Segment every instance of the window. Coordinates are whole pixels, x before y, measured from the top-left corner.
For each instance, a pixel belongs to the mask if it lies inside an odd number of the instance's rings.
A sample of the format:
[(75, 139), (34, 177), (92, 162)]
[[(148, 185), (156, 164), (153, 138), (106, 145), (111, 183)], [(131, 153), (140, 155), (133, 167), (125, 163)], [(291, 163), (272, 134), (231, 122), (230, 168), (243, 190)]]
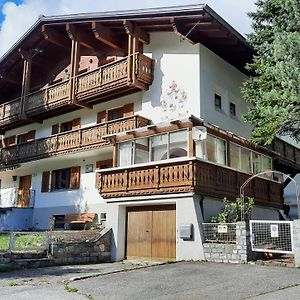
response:
[(226, 152), (227, 154), (226, 145), (227, 145), (226, 141), (217, 137), (208, 134), (206, 140), (198, 142), (197, 141), (196, 151), (196, 155), (201, 158), (206, 159), (210, 161), (224, 165), (226, 165)]
[(234, 103), (230, 102), (230, 116), (236, 116), (236, 107)]
[(79, 167), (74, 167), (54, 170), (52, 171), (47, 171), (43, 172), (42, 178), (42, 182), (41, 191), (44, 192), (63, 190), (74, 189), (79, 189), (80, 183), (80, 167), (78, 166)]
[(222, 100), (220, 95), (216, 94), (215, 93), (214, 100), (215, 108), (220, 110), (222, 109), (222, 105), (221, 101), (222, 103), (221, 99)]
[(271, 158), (261, 154), (232, 143), (230, 143), (230, 166), (235, 169), (243, 171), (247, 173), (251, 173), (255, 174), (269, 170), (272, 170), (272, 160)]
[(118, 166), (128, 166), (134, 164), (142, 163), (146, 163), (152, 161), (158, 161), (173, 158), (182, 157), (186, 157), (188, 153), (187, 149), (188, 131), (186, 129), (177, 131), (163, 134), (158, 134), (153, 136), (142, 138), (137, 139), (133, 141), (119, 143), (118, 160)]
[(131, 103), (123, 106), (107, 110), (99, 112), (97, 115), (97, 123), (102, 123), (107, 121), (111, 121), (119, 119), (126, 117), (133, 116), (134, 112), (134, 105), (135, 104)]
[(69, 121), (58, 124), (56, 124), (52, 125), (52, 135), (55, 134), (61, 133), (73, 130), (79, 129), (80, 127), (80, 118), (79, 118)]

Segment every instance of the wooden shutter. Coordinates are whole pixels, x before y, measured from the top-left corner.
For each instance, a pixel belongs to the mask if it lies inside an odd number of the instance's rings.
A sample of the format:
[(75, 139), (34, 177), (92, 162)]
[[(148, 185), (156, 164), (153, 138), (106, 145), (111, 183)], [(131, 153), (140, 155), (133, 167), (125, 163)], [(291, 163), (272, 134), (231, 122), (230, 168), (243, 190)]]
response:
[(102, 111), (98, 113), (97, 116), (97, 123), (104, 123), (106, 120), (106, 111)]
[(56, 124), (52, 125), (52, 134), (51, 132), (52, 135), (60, 133), (59, 132), (59, 124)]
[(72, 189), (79, 189), (80, 185), (80, 166), (76, 166), (78, 167), (72, 167), (71, 170), (70, 187)]
[(50, 173), (49, 171), (45, 171), (44, 173), (43, 171), (42, 178), (41, 192), (49, 192), (49, 185)]
[(80, 129), (80, 125), (81, 121), (80, 123), (80, 118), (76, 118), (78, 119), (74, 119), (72, 122), (72, 130), (79, 129)]
[(132, 103), (128, 104), (127, 104), (123, 106), (123, 110), (124, 116), (125, 117), (133, 116), (134, 114), (134, 104)]
[(31, 131), (26, 134), (26, 140), (27, 142), (31, 141), (35, 139), (35, 130), (33, 130)]
[(96, 162), (96, 169), (102, 169), (109, 168), (113, 167), (113, 160), (111, 159), (107, 160), (99, 161)]

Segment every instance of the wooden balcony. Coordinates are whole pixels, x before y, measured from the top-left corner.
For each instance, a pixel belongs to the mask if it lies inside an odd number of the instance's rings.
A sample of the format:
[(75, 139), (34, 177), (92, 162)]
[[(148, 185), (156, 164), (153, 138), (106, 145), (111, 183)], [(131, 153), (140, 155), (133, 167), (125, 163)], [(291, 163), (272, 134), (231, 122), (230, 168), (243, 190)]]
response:
[[(85, 105), (108, 100), (137, 91), (148, 89), (153, 80), (153, 60), (143, 54), (138, 53), (121, 59), (70, 79), (29, 94), (25, 97), (24, 106), (24, 112), (26, 114), (22, 116), (22, 104), (20, 98), (0, 105), (0, 126), (6, 125), (10, 123), (22, 120), (28, 116), (31, 120), (45, 118), (51, 116), (51, 111), (56, 112), (72, 110)], [(72, 88), (74, 85), (74, 93)]]
[[(107, 199), (118, 197), (160, 194), (170, 194), (188, 192), (193, 192), (214, 197), (221, 198), (225, 197), (234, 198), (239, 196), (239, 189), (241, 184), (251, 176), (235, 170), (192, 158), (185, 159), (149, 164), (142, 166), (133, 166), (125, 168), (116, 168), (102, 171), (97, 174), (97, 186), (102, 197)], [(266, 205), (273, 207), (282, 207), (283, 202), (282, 193), (282, 184), (262, 178), (254, 178), (245, 189), (245, 196), (249, 196), (254, 197), (256, 204)]]
[(45, 158), (79, 151), (95, 149), (109, 144), (109, 141), (102, 138), (105, 135), (112, 134), (125, 131), (130, 130), (148, 125), (150, 121), (147, 119), (140, 116), (131, 116), (89, 127), (57, 134), (47, 138), (38, 139), (30, 142), (11, 146), (1, 149), (1, 159), (0, 163), (5, 166), (11, 164), (22, 163), (33, 160), (41, 159)]

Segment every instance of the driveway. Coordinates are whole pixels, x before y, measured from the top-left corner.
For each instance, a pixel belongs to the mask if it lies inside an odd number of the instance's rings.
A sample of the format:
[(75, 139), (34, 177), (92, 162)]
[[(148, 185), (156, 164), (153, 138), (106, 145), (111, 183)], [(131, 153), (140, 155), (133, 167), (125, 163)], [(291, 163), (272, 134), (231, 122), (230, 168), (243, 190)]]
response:
[(40, 299), (42, 295), (43, 300), (52, 299), (185, 299), (254, 299), (258, 300), (271, 299), (300, 299), (300, 269), (270, 267), (254, 265), (236, 265), (199, 262), (184, 262), (146, 267), (146, 264), (126, 262), (108, 264), (62, 267), (54, 267), (41, 269), (17, 271), (0, 275), (1, 299)]

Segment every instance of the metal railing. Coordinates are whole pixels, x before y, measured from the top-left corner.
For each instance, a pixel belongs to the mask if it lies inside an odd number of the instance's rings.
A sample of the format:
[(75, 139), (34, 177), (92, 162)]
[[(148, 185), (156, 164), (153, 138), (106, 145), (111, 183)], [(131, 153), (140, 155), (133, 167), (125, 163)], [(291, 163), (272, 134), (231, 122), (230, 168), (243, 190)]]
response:
[(13, 187), (9, 188), (0, 189), (0, 208), (25, 208), (34, 207), (35, 197), (35, 190), (31, 189), (21, 189)]
[(261, 252), (282, 253), (284, 254), (293, 253), (293, 227), (291, 221), (270, 221), (254, 220), (250, 220), (250, 234), (252, 251)]
[(236, 243), (236, 223), (202, 223), (203, 227), (204, 242), (221, 243)]

